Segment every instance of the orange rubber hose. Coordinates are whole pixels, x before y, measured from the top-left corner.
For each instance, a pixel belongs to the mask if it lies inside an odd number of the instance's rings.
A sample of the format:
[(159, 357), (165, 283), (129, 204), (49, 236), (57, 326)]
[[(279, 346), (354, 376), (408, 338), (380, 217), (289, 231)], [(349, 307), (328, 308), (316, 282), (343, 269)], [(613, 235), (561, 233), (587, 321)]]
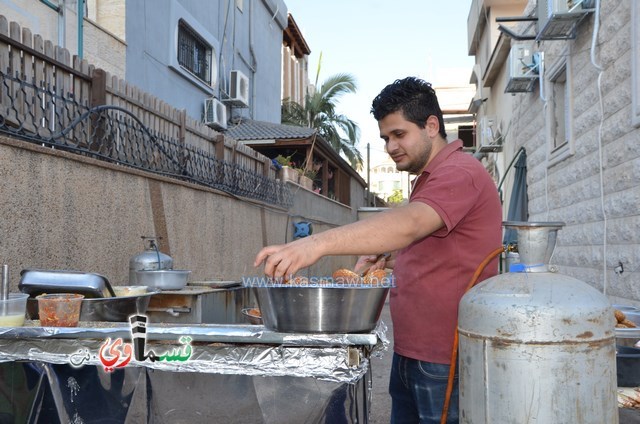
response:
[[(453, 390), (453, 384), (455, 375), (458, 350), (458, 337), (457, 322), (454, 334), (454, 339), (451, 357), (450, 368), (448, 379), (448, 382), (444, 404), (441, 417), (441, 424), (446, 424), (451, 395)], [(478, 266), (465, 290), (465, 293), (473, 287), (476, 283), (484, 269), (496, 256), (504, 252), (504, 248), (500, 247), (491, 252)]]

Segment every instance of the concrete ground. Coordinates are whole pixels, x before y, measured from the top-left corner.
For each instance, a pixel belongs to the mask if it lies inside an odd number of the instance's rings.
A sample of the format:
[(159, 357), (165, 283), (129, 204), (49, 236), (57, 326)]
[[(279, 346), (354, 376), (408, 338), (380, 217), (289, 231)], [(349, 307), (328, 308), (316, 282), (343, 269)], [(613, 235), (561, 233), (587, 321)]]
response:
[[(381, 357), (375, 356), (371, 357), (372, 377), (372, 399), (369, 419), (369, 423), (374, 424), (388, 424), (390, 421), (391, 401), (388, 391), (389, 375), (393, 353), (393, 328), (390, 315), (388, 300), (387, 299), (380, 318), (388, 327), (387, 334), (390, 343), (387, 350), (383, 353)], [(636, 409), (619, 408), (619, 424), (640, 424), (640, 410)]]
[(380, 320), (388, 326), (387, 337), (390, 343), (387, 350), (383, 352), (381, 357), (375, 355), (371, 357), (372, 381), (372, 396), (371, 409), (369, 419), (369, 423), (374, 424), (388, 424), (390, 421), (391, 403), (391, 399), (388, 393), (389, 374), (390, 372), (393, 353), (393, 329), (391, 321), (388, 297), (383, 309)]

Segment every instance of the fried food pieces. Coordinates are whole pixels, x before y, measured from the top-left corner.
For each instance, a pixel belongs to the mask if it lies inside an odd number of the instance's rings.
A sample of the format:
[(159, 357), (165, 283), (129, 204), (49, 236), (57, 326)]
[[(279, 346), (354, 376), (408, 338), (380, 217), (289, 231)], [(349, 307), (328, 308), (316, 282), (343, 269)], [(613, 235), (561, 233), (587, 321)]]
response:
[(630, 321), (623, 312), (615, 308), (614, 313), (617, 322), (615, 326), (617, 328), (636, 328), (637, 326), (634, 322)]
[(331, 278), (308, 277), (300, 276), (294, 276), (288, 279), (279, 279), (273, 283), (282, 286), (309, 287), (332, 287), (336, 286), (341, 287), (347, 286), (348, 287), (368, 286), (375, 287), (383, 287), (390, 286), (391, 281), (386, 271), (382, 269), (371, 271), (362, 276), (351, 270), (345, 268), (341, 268), (333, 272)]
[(386, 271), (382, 269), (378, 269), (367, 273), (363, 278), (363, 284), (368, 285), (381, 285), (387, 277)]
[(334, 272), (332, 276), (334, 283), (338, 284), (359, 285), (377, 286), (382, 285), (386, 282), (387, 276), (387, 272), (382, 269), (375, 270), (367, 273), (362, 277), (353, 271), (346, 269), (339, 269)]
[(353, 271), (346, 269), (337, 269), (332, 275), (334, 283), (340, 284), (344, 284), (355, 285), (361, 283), (361, 277)]

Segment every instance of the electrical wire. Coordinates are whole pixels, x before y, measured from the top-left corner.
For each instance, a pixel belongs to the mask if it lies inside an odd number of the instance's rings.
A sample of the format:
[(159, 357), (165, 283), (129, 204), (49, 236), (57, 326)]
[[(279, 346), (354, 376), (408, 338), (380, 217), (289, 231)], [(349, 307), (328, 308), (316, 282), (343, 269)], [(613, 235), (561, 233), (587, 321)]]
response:
[[(539, 96), (543, 103), (543, 119), (545, 123), (545, 132), (546, 130), (548, 100), (546, 96), (545, 85), (545, 71), (544, 52), (539, 52), (540, 56), (540, 59), (538, 67), (540, 90)], [(550, 158), (550, 148), (547, 144), (546, 147), (544, 172), (545, 202), (545, 211), (546, 219), (548, 222), (550, 212), (548, 186), (549, 186), (548, 179), (548, 170)]]
[(600, 110), (600, 120), (597, 137), (599, 166), (600, 192), (600, 204), (603, 221), (603, 294), (607, 294), (608, 285), (607, 272), (607, 217), (604, 199), (604, 168), (602, 138), (602, 133), (604, 122), (604, 107), (602, 91), (602, 77), (605, 69), (596, 61), (595, 53), (600, 23), (600, 0), (596, 0), (594, 5), (595, 13), (590, 55), (591, 63), (598, 72), (597, 82), (598, 102)]
[[(544, 183), (545, 191), (545, 205), (546, 211), (545, 218), (548, 222), (549, 218), (550, 209), (549, 204), (549, 200), (548, 185), (549, 187), (548, 178), (548, 170), (550, 158), (550, 153), (551, 149), (548, 144), (546, 147), (546, 154), (544, 170), (544, 174), (545, 184)], [(545, 100), (543, 107), (543, 117), (546, 125), (546, 120), (548, 104)]]
[[(454, 338), (451, 356), (449, 373), (443, 408), (441, 415), (441, 424), (446, 424), (449, 406), (454, 384), (455, 374), (458, 355), (459, 334), (458, 329), (457, 323), (454, 332)], [(487, 265), (496, 257), (505, 251), (504, 247), (501, 246), (493, 251), (479, 264), (467, 286), (464, 293), (466, 293), (477, 283), (480, 276)]]

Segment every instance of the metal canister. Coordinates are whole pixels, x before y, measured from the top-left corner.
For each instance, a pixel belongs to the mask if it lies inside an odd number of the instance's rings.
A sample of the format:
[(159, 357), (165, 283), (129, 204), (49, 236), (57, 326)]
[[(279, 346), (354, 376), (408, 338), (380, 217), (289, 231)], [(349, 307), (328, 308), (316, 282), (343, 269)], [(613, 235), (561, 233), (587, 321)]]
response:
[(486, 280), (468, 291), (461, 300), (459, 310), (459, 363), (460, 423), (488, 424), (493, 423), (562, 423), (585, 424), (618, 423), (615, 340), (615, 319), (613, 310), (606, 296), (585, 282), (551, 271), (548, 264), (555, 245), (557, 231), (564, 223), (508, 222), (504, 225), (517, 228), (521, 272), (504, 273)]
[(159, 248), (157, 242), (157, 238), (143, 236), (142, 238), (145, 246), (145, 250), (130, 259), (129, 268), (129, 285), (136, 285), (138, 282), (136, 271), (141, 270), (169, 270), (173, 268), (173, 260), (170, 256), (159, 251)]

